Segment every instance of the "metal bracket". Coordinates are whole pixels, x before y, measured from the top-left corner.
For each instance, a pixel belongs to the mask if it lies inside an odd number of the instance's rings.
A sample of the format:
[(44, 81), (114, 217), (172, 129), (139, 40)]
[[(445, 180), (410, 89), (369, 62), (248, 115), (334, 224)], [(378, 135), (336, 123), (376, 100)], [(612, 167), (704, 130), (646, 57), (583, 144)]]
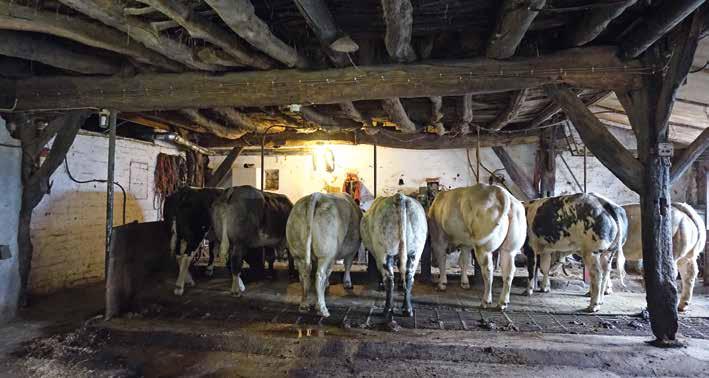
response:
[(673, 143), (658, 143), (657, 148), (657, 156), (662, 157), (672, 157), (674, 153)]

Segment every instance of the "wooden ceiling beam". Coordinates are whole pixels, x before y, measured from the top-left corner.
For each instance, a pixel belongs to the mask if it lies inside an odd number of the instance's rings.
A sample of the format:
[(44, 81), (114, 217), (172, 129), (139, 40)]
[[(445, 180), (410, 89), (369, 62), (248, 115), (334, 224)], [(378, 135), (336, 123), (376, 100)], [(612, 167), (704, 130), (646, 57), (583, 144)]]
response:
[(387, 98), (382, 101), (382, 107), (387, 114), (390, 120), (398, 126), (400, 131), (404, 133), (416, 133), (421, 128), (412, 121), (407, 114), (405, 109), (399, 98)]
[(210, 133), (222, 138), (231, 139), (237, 139), (244, 135), (247, 132), (227, 127), (205, 116), (197, 109), (188, 108), (177, 111), (182, 115), (194, 123), (205, 129)]
[(231, 123), (236, 128), (240, 130), (250, 131), (256, 131), (258, 128), (254, 121), (247, 115), (238, 111), (231, 107), (219, 107), (217, 108), (211, 109)]
[(431, 115), (430, 124), (438, 135), (443, 135), (446, 131), (442, 122), (444, 115), (442, 111), (443, 103), (443, 98), (440, 96), (433, 96), (429, 98), (431, 105)]
[[(422, 150), (431, 149), (451, 149), (466, 148), (476, 144), (477, 140), (476, 135), (459, 136), (428, 134), (408, 134), (387, 130), (383, 130), (371, 135), (362, 130), (329, 132), (321, 131), (311, 133), (300, 133), (291, 131), (269, 134), (266, 139), (266, 147), (297, 147), (307, 145), (315, 145), (325, 143), (333, 144), (364, 145), (376, 145), (382, 147)], [(480, 140), (481, 147), (501, 146), (539, 143), (539, 133), (521, 133), (515, 134), (481, 135)], [(220, 147), (232, 147), (236, 145), (251, 146), (261, 144), (262, 133), (249, 133), (236, 141), (217, 138), (201, 138), (200, 143), (207, 148)]]
[(416, 54), (411, 44), (413, 20), (413, 7), (410, 0), (381, 0), (383, 15), (386, 26), (385, 45), (390, 57), (397, 62), (411, 62), (416, 60)]
[(630, 59), (637, 58), (653, 44), (671, 30), (705, 2), (705, 0), (674, 0), (661, 2), (659, 6), (627, 35), (621, 40), (621, 53), (623, 58)]
[(685, 149), (678, 155), (673, 158), (670, 173), (670, 183), (672, 184), (686, 172), (692, 165), (704, 152), (709, 146), (709, 128), (703, 130), (701, 134)]
[(608, 6), (594, 9), (590, 11), (577, 22), (569, 24), (566, 28), (565, 34), (568, 41), (568, 46), (579, 46), (584, 45), (592, 41), (597, 37), (605, 30), (609, 23), (619, 16), (629, 7), (635, 4), (638, 0), (625, 0)]
[(157, 12), (157, 10), (149, 6), (144, 6), (146, 7), (141, 7), (137, 8), (133, 7), (127, 7), (123, 9), (123, 11), (124, 15), (129, 16), (140, 16), (155, 13)]
[(121, 66), (110, 60), (99, 57), (94, 54), (83, 54), (64, 47), (54, 41), (48, 40), (47, 36), (4, 30), (0, 30), (0, 55), (10, 56), (42, 63), (54, 67), (78, 73), (88, 74), (112, 75), (120, 72)]
[(293, 48), (271, 33), (269, 26), (258, 17), (255, 13), (255, 9), (250, 0), (205, 0), (208, 5), (217, 13), (230, 29), (257, 49), (289, 67), (295, 67), (304, 68), (308, 65), (305, 57), (299, 54), (297, 50)]
[(151, 6), (171, 19), (175, 21), (188, 31), (191, 37), (204, 40), (220, 48), (240, 62), (252, 67), (260, 69), (268, 69), (274, 67), (270, 60), (258, 53), (253, 51), (247, 46), (236, 36), (192, 10), (187, 4), (174, 0), (139, 0), (143, 3)]
[(211, 64), (227, 67), (245, 67), (244, 63), (237, 62), (234, 58), (227, 54), (221, 49), (211, 48), (204, 47), (197, 50), (196, 53), (200, 60), (206, 63)]
[[(650, 70), (637, 61), (622, 62), (616, 57), (614, 48), (594, 47), (570, 50), (546, 56), (500, 61), (481, 59), (401, 65), (366, 66), (315, 71), (287, 70), (236, 72), (213, 76), (200, 73), (156, 74), (140, 74), (129, 78), (81, 77), (47, 77), (18, 80), (18, 110), (65, 109), (88, 107), (108, 107), (123, 111), (165, 110), (194, 107), (199, 108), (261, 106), (296, 104), (329, 104), (369, 99), (382, 99), (394, 97), (419, 97), (464, 95), (470, 93), (490, 93), (517, 90), (549, 84), (564, 83), (577, 87), (625, 90), (638, 87), (641, 76)], [(61, 89), (61, 95), (56, 95), (57, 89)]]
[(506, 126), (510, 122), (517, 116), (521, 109), (527, 97), (528, 89), (523, 89), (518, 91), (510, 96), (510, 101), (506, 109), (502, 111), (498, 117), (487, 127), (493, 130), (499, 130)]
[[(555, 115), (562, 111), (562, 107), (553, 101), (543, 109), (533, 120), (529, 122), (527, 128), (535, 128), (540, 126)], [(586, 102), (588, 106), (593, 104), (608, 96), (610, 92), (604, 91), (597, 94), (593, 96)], [(583, 94), (583, 91), (579, 94), (579, 95)]]
[(513, 56), (516, 50), (527, 31), (539, 12), (537, 9), (543, 8), (546, 4), (546, 0), (503, 0), (501, 6), (494, 30), (489, 39), (486, 54), (488, 58), (499, 59), (505, 59)]
[(473, 94), (468, 93), (460, 97), (460, 120), (453, 129), (457, 132), (465, 135), (470, 132), (470, 126), (473, 120)]
[(41, 33), (48, 34), (67, 39), (89, 46), (110, 51), (130, 57), (141, 63), (159, 67), (168, 71), (177, 72), (185, 70), (183, 66), (137, 43), (127, 43), (125, 34), (112, 28), (73, 17), (24, 6), (5, 0), (0, 0), (0, 29)]
[(325, 0), (294, 0), (301, 14), (305, 18), (306, 22), (313, 31), (318, 39), (328, 50), (328, 55), (331, 60), (346, 63), (348, 60), (346, 53), (354, 53), (360, 48), (349, 36), (341, 32), (336, 25), (333, 17), (324, 1)]
[(222, 71), (223, 67), (204, 63), (197, 59), (191, 48), (177, 41), (155, 32), (149, 24), (141, 19), (124, 15), (122, 3), (111, 0), (58, 0), (63, 4), (85, 15), (121, 31), (123, 43), (126, 44), (126, 36), (132, 38), (151, 50), (155, 51), (168, 58), (183, 64), (192, 69), (207, 71)]

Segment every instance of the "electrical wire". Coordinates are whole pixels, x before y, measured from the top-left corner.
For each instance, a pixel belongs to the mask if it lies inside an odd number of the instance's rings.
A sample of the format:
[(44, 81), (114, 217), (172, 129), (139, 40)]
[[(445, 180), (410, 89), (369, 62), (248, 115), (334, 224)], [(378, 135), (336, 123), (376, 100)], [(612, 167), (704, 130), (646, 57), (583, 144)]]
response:
[[(68, 161), (65, 155), (64, 160), (65, 166), (65, 170), (69, 178), (74, 182), (80, 184), (90, 183), (94, 182), (101, 183), (107, 183), (107, 180), (103, 179), (78, 180), (73, 177), (70, 171)], [(119, 187), (123, 194), (123, 203), (122, 220), (123, 220), (122, 224), (126, 225), (126, 203), (127, 199), (126, 192), (123, 186), (117, 182), (112, 183)]]

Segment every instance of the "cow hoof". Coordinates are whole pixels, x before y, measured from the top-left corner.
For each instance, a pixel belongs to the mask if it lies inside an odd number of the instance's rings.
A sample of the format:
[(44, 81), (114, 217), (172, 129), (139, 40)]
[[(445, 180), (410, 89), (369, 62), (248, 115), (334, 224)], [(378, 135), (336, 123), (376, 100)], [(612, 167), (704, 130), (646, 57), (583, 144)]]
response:
[(589, 307), (587, 307), (587, 312), (594, 313), (599, 311), (600, 309), (600, 305), (598, 304), (594, 305), (589, 305)]
[(330, 316), (330, 314), (328, 310), (326, 309), (320, 309), (322, 310), (318, 310), (317, 313), (318, 315), (326, 318)]
[(499, 309), (502, 311), (506, 310), (509, 304), (510, 303), (500, 303), (499, 305)]
[(240, 291), (230, 291), (231, 295), (238, 298), (242, 296), (242, 292)]
[(345, 282), (347, 283), (343, 283), (344, 289), (348, 290), (352, 290), (353, 289), (353, 285), (350, 281), (349, 283)]
[(412, 317), (414, 316), (414, 312), (413, 309), (408, 309), (404, 308), (403, 310), (402, 308), (402, 316), (405, 317)]
[(527, 289), (525, 294), (527, 295), (525, 296), (529, 296), (531, 297), (533, 293), (533, 289)]
[(470, 284), (467, 282), (461, 282), (461, 285), (460, 285), (462, 289), (470, 289)]
[(492, 301), (481, 301), (481, 307), (483, 308), (487, 308), (492, 306)]
[(437, 285), (437, 291), (441, 291), (442, 292), (446, 291), (446, 285), (444, 284), (441, 284)]
[(589, 291), (585, 293), (584, 296), (587, 297), (591, 297), (591, 291)]
[(604, 291), (604, 295), (609, 295), (613, 294), (613, 290), (612, 289), (608, 289)]
[(685, 312), (690, 303), (686, 302), (682, 302), (678, 307), (678, 312)]
[(174, 290), (174, 294), (177, 296), (182, 296), (184, 292), (184, 288), (175, 288)]
[(541, 287), (540, 292), (545, 293), (546, 293), (550, 292), (550, 288), (548, 287), (544, 287), (546, 288), (542, 288)]
[(205, 272), (205, 275), (208, 277), (212, 277), (214, 273), (214, 269), (208, 267)]
[(298, 310), (301, 313), (308, 313), (310, 310), (311, 306), (308, 304), (300, 304)]

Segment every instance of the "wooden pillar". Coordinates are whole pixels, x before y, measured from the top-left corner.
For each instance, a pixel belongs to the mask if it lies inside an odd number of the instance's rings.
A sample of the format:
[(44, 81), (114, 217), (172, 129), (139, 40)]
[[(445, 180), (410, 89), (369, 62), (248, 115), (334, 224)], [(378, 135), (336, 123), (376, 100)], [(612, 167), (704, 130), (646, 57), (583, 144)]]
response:
[(540, 166), (539, 169), (539, 191), (540, 197), (550, 197), (555, 195), (556, 171), (556, 141), (560, 128), (556, 127), (544, 129), (540, 138), (540, 147), (538, 152), (540, 156), (537, 161)]

